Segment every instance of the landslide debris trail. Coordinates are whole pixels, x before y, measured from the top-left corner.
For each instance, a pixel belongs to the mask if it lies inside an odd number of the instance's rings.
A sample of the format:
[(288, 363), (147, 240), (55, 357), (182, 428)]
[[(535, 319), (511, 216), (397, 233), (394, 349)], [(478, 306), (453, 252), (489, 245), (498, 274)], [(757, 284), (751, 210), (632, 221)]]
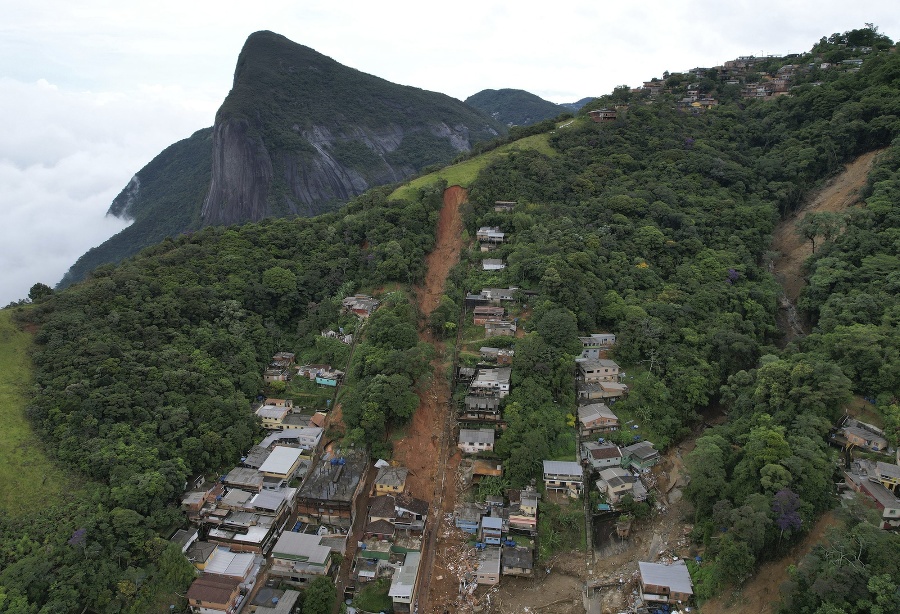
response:
[(803, 264), (812, 253), (811, 244), (796, 233), (796, 224), (805, 214), (815, 212), (841, 212), (859, 203), (859, 195), (866, 183), (868, 175), (880, 150), (861, 155), (847, 166), (840, 174), (828, 181), (826, 185), (813, 195), (809, 203), (779, 223), (773, 234), (772, 250), (778, 254), (773, 263), (773, 273), (783, 289), (778, 317), (778, 321), (784, 337), (784, 344), (807, 333), (796, 310), (796, 302), (805, 283), (803, 272)]
[(426, 273), (424, 285), (415, 289), (418, 308), (423, 317), (419, 332), (420, 340), (431, 343), (436, 349), (430, 386), (419, 394), (419, 405), (404, 437), (394, 443), (393, 459), (410, 469), (406, 487), (413, 496), (430, 502), (428, 529), (424, 537), (422, 566), (419, 575), (422, 580), (418, 591), (419, 611), (427, 612), (430, 586), (438, 535), (444, 512), (453, 508), (455, 496), (455, 482), (453, 478), (458, 458), (450, 441), (452, 430), (451, 390), (447, 375), (447, 366), (454, 361), (452, 356), (445, 356), (443, 342), (434, 339), (427, 329), (427, 318), (440, 302), (450, 269), (458, 262), (462, 246), (462, 220), (459, 208), (467, 200), (467, 191), (459, 186), (446, 188), (436, 231), (436, 248), (426, 257)]

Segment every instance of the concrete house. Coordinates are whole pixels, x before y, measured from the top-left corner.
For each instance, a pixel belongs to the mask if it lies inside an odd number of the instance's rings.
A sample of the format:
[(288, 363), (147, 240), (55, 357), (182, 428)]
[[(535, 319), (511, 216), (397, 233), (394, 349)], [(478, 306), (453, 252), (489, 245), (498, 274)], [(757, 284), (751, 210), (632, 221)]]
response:
[(374, 486), (375, 491), (378, 495), (402, 493), (404, 491), (409, 469), (401, 466), (394, 467), (390, 466), (380, 467), (376, 475)]
[(693, 594), (693, 587), (687, 567), (682, 559), (669, 565), (645, 562), (639, 562), (640, 583), (641, 595), (644, 601), (651, 602), (674, 603), (683, 604), (689, 601)]
[(502, 260), (498, 259), (483, 259), (482, 262), (482, 269), (486, 271), (493, 271), (502, 270), (506, 268), (506, 264)]
[(582, 457), (587, 464), (595, 471), (600, 471), (609, 467), (621, 467), (622, 453), (619, 447), (612, 443), (607, 442), (602, 444), (592, 441), (582, 442)]
[(586, 405), (580, 406), (577, 411), (579, 424), (579, 430), (582, 437), (591, 438), (597, 434), (608, 433), (619, 429), (619, 421), (617, 416), (604, 403), (593, 403)]
[(472, 454), (488, 451), (492, 451), (494, 447), (495, 433), (493, 429), (460, 429), (458, 442), (458, 446), (463, 453)]
[(410, 612), (415, 601), (421, 557), (420, 552), (408, 552), (399, 570), (394, 575), (387, 595), (392, 599), (394, 612), (404, 613)]
[(631, 495), (635, 501), (644, 501), (647, 496), (647, 491), (639, 479), (628, 471), (620, 467), (611, 467), (601, 470), (599, 474), (600, 478), (595, 482), (599, 491), (605, 495), (608, 502), (614, 505), (618, 504), (625, 495)]
[(364, 478), (369, 465), (367, 456), (364, 451), (351, 450), (345, 452), (342, 456), (325, 459), (313, 468), (297, 495), (297, 519), (306, 523), (330, 525), (344, 529), (350, 528), (355, 514), (354, 503), (365, 481)]
[(490, 586), (498, 584), (500, 580), (501, 556), (501, 551), (499, 547), (488, 547), (478, 552), (477, 557), (477, 561), (476, 580), (479, 585), (488, 585)]
[(618, 382), (620, 369), (618, 364), (611, 360), (607, 359), (588, 359), (580, 358), (576, 360), (580, 380), (586, 383), (602, 382), (604, 381), (611, 382)]
[(484, 506), (473, 503), (456, 504), (453, 515), (454, 521), (454, 525), (458, 528), (473, 535), (477, 534), (481, 519), (485, 512)]
[(533, 570), (533, 553), (531, 549), (526, 547), (513, 547), (504, 545), (501, 550), (501, 571), (502, 575), (518, 576), (523, 577), (531, 577)]
[(653, 446), (653, 444), (647, 441), (642, 441), (622, 448), (623, 457), (622, 462), (623, 467), (631, 467), (639, 471), (646, 471), (660, 461), (660, 454)]
[(588, 113), (592, 121), (600, 123), (601, 122), (606, 122), (615, 121), (617, 117), (617, 112), (613, 109), (602, 108), (590, 111)]
[(538, 502), (541, 495), (532, 487), (528, 487), (520, 492), (518, 503), (511, 505), (509, 510), (508, 525), (510, 530), (534, 535), (537, 531), (537, 520)]
[(576, 384), (578, 399), (579, 403), (584, 403), (592, 401), (606, 401), (611, 403), (627, 395), (628, 391), (628, 385), (617, 382), (606, 381), (587, 383), (579, 381)]
[(500, 545), (502, 537), (502, 518), (491, 516), (482, 516), (480, 524), (479, 535), (479, 539), (483, 542), (489, 545)]
[(480, 227), (476, 233), (476, 239), (480, 244), (480, 248), (483, 252), (492, 250), (503, 243), (505, 239), (505, 233), (502, 232), (499, 227)]
[(322, 544), (323, 537), (316, 535), (287, 531), (278, 540), (272, 550), (270, 558), (271, 567), (269, 572), (270, 576), (290, 584), (301, 586), (320, 576), (325, 576), (330, 574), (332, 566), (331, 547)]
[(595, 333), (587, 337), (578, 337), (582, 347), (581, 358), (597, 359), (602, 358), (601, 353), (613, 347), (616, 342), (616, 335), (609, 333)]
[(263, 405), (257, 409), (255, 413), (262, 421), (263, 427), (267, 429), (274, 430), (280, 429), (283, 420), (290, 412), (289, 408), (282, 406), (280, 407), (272, 405)]
[(841, 430), (849, 444), (875, 451), (879, 451), (887, 449), (887, 442), (885, 438), (867, 429), (857, 426), (847, 426)]
[(499, 368), (479, 369), (476, 377), (469, 386), (469, 394), (480, 396), (494, 396), (502, 398), (508, 395), (510, 390), (510, 385), (511, 367), (501, 367)]
[(494, 208), (494, 212), (510, 212), (514, 209), (517, 204), (517, 201), (495, 201)]
[(517, 325), (512, 322), (503, 320), (499, 321), (489, 321), (485, 323), (485, 338), (502, 337), (510, 337), (515, 336), (517, 329)]
[(845, 482), (857, 492), (869, 498), (881, 514), (882, 520), (881, 528), (887, 530), (900, 528), (900, 499), (897, 495), (898, 485), (900, 481), (900, 466), (890, 464), (882, 462), (874, 462), (862, 459), (856, 459), (852, 464), (850, 470), (844, 470)]
[(361, 294), (356, 295), (343, 299), (342, 304), (345, 310), (353, 313), (361, 318), (366, 318), (376, 309), (380, 302), (369, 295)]
[(543, 477), (546, 489), (568, 493), (567, 494), (572, 497), (576, 497), (581, 493), (583, 486), (583, 470), (580, 464), (576, 462), (543, 460)]
[(264, 486), (268, 487), (267, 481), (272, 483), (275, 488), (283, 487), (289, 480), (293, 478), (303, 461), (302, 457), (303, 453), (302, 449), (283, 446), (276, 446), (263, 464), (260, 466), (259, 471), (264, 477)]
[(477, 306), (473, 308), (473, 324), (480, 326), (485, 324), (490, 321), (498, 321), (502, 320), (505, 314), (505, 309), (502, 307), (487, 305)]
[(236, 610), (240, 592), (239, 588), (241, 583), (238, 579), (214, 575), (202, 575), (193, 582), (188, 590), (186, 597), (191, 611), (198, 614), (214, 614), (223, 612), (233, 614)]

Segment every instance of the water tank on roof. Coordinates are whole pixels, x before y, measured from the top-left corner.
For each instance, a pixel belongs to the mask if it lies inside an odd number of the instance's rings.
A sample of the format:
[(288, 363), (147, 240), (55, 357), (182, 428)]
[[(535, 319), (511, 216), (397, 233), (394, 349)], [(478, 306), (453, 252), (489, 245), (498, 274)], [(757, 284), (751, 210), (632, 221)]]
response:
[(330, 460), (330, 464), (333, 466), (338, 464), (339, 459), (335, 458), (333, 458)]
[(272, 596), (271, 601), (273, 604), (277, 604), (279, 602), (279, 598), (277, 597), (273, 597)]
[(338, 464), (341, 465), (345, 465), (346, 461), (344, 458), (340, 458), (336, 460), (338, 460)]

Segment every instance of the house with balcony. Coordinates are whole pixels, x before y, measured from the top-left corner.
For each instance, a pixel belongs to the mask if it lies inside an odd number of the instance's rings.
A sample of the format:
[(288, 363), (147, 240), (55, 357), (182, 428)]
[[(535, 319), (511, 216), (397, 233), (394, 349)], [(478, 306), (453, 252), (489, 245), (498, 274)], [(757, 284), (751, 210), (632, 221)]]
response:
[(476, 454), (482, 452), (486, 452), (493, 451), (494, 447), (495, 433), (494, 429), (460, 429), (458, 441), (458, 446), (461, 451), (466, 454)]
[(619, 429), (619, 421), (617, 416), (604, 403), (594, 403), (580, 406), (577, 411), (580, 435), (584, 438), (594, 438), (595, 435), (608, 433)]
[(275, 544), (269, 557), (270, 568), (269, 576), (283, 582), (296, 586), (303, 586), (318, 577), (331, 575), (333, 560), (331, 556), (332, 548), (323, 543), (324, 536), (295, 532), (285, 531)]
[(549, 490), (566, 493), (571, 497), (575, 497), (579, 496), (583, 488), (583, 470), (580, 464), (576, 462), (543, 460), (543, 478), (546, 490)]
[(606, 359), (596, 359), (578, 358), (576, 361), (579, 379), (585, 383), (608, 382), (618, 382), (620, 371), (619, 365), (612, 360)]

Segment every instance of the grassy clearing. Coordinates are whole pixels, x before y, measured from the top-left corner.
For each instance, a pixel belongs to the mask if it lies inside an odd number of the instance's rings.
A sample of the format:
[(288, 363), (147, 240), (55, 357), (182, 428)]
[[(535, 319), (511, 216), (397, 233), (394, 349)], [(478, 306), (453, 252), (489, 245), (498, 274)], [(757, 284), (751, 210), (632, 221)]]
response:
[(549, 156), (557, 155), (556, 151), (549, 145), (549, 134), (540, 134), (523, 138), (503, 146), (472, 159), (446, 167), (440, 170), (418, 178), (398, 188), (390, 195), (389, 200), (413, 200), (417, 190), (432, 184), (442, 179), (446, 180), (448, 185), (459, 185), (467, 188), (475, 179), (480, 171), (492, 161), (513, 151), (530, 150), (536, 150)]
[(45, 455), (40, 442), (24, 415), (29, 385), (32, 375), (28, 351), (31, 341), (30, 335), (18, 329), (11, 320), (12, 312), (8, 310), (0, 310), (0, 425), (0, 506), (12, 515), (21, 515), (44, 506), (61, 496), (66, 480), (65, 474), (52, 464)]

